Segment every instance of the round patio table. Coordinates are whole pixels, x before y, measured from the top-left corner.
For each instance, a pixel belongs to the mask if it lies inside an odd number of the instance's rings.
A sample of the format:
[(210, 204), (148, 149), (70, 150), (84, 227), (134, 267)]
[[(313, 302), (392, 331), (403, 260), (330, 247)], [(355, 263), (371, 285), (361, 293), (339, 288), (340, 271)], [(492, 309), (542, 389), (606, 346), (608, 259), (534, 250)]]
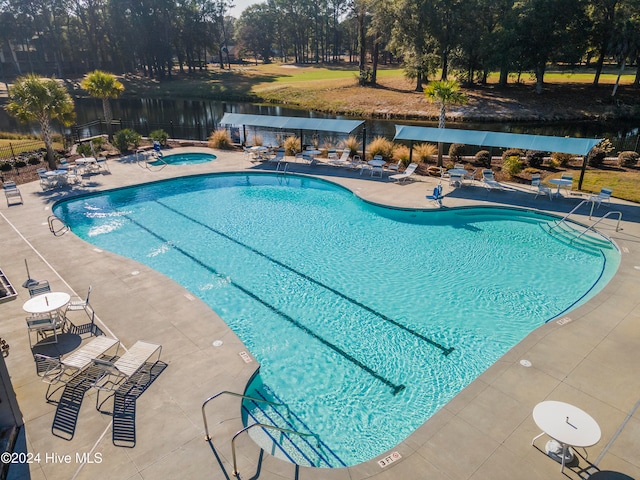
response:
[(561, 472), (564, 472), (567, 451), (568, 447), (578, 447), (585, 448), (595, 444), (601, 439), (601, 431), (597, 422), (589, 415), (577, 407), (570, 404), (558, 401), (544, 401), (535, 406), (533, 412), (533, 420), (543, 432), (532, 440), (532, 446), (536, 439), (546, 434), (562, 446)]
[(68, 304), (70, 300), (70, 294), (63, 292), (50, 292), (42, 294), (33, 297), (24, 303), (23, 308), (25, 312), (34, 314), (49, 313), (58, 310)]

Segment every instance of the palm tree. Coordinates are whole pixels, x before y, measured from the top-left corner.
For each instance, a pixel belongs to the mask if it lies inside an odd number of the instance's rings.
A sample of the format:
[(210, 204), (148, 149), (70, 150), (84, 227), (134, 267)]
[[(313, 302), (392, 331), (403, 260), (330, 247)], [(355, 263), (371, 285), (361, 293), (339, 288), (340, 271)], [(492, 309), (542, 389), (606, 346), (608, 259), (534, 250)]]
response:
[(112, 139), (111, 125), (113, 118), (110, 102), (111, 98), (118, 98), (124, 90), (124, 86), (112, 73), (96, 70), (86, 75), (81, 83), (81, 87), (89, 93), (93, 97), (102, 99), (104, 116), (107, 127), (107, 132), (110, 142)]
[(66, 126), (72, 125), (75, 119), (74, 101), (64, 87), (53, 78), (40, 78), (32, 73), (25, 76), (17, 78), (9, 92), (9, 101), (5, 108), (8, 114), (23, 122), (36, 120), (40, 123), (41, 135), (47, 150), (47, 160), (50, 169), (56, 169), (56, 159), (54, 154), (51, 125), (51, 120), (56, 119), (62, 122)]
[[(446, 106), (449, 104), (464, 104), (468, 101), (466, 95), (460, 91), (459, 85), (456, 81), (448, 80), (438, 80), (430, 83), (424, 90), (425, 96), (429, 102), (440, 104), (440, 110), (438, 128), (445, 128)], [(438, 142), (438, 166), (442, 166), (442, 143)]]

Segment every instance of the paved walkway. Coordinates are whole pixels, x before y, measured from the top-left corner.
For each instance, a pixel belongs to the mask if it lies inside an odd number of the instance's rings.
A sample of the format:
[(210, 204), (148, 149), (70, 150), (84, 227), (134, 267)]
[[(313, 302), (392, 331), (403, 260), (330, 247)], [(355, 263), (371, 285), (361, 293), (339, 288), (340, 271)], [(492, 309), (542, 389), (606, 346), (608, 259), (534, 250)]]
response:
[[(211, 405), (209, 416), (212, 443), (205, 442), (200, 407), (204, 399), (222, 390), (242, 392), (258, 364), (245, 362), (240, 354), (247, 349), (212, 310), (171, 280), (141, 264), (98, 249), (70, 234), (54, 237), (46, 226), (52, 203), (65, 196), (184, 175), (201, 173), (275, 168), (251, 163), (240, 153), (217, 152), (218, 160), (206, 164), (165, 168), (154, 172), (140, 167), (133, 159), (110, 160), (111, 174), (97, 175), (70, 190), (42, 192), (37, 182), (20, 186), (25, 204), (11, 207), (0, 204), (0, 267), (19, 290), (18, 300), (1, 304), (2, 335), (12, 347), (7, 363), (26, 425), (16, 448), (40, 457), (33, 464), (10, 466), (9, 479), (175, 479), (232, 478), (231, 436), (242, 427), (238, 399), (224, 397)], [(611, 209), (623, 211), (622, 231), (615, 232), (610, 221), (601, 229), (615, 240), (622, 251), (622, 264), (614, 279), (597, 296), (559, 321), (551, 322), (535, 330), (395, 449), (403, 458), (382, 469), (376, 461), (388, 454), (353, 467), (335, 470), (299, 468), (261, 453), (246, 435), (238, 443), (240, 477), (267, 479), (442, 479), (497, 480), (562, 478), (558, 464), (529, 444), (538, 431), (530, 412), (539, 401), (551, 399), (569, 402), (589, 412), (602, 427), (602, 441), (588, 449), (590, 459), (600, 467), (640, 478), (640, 383), (637, 372), (640, 361), (640, 207), (618, 201)], [(49, 279), (53, 289), (85, 294), (89, 284), (94, 285), (91, 301), (98, 315), (97, 325), (129, 347), (139, 339), (164, 345), (162, 359), (169, 365), (137, 402), (137, 443), (135, 448), (114, 447), (111, 440), (111, 418), (95, 410), (95, 393), (89, 390), (80, 409), (73, 439), (69, 442), (51, 434), (56, 407), (44, 401), (46, 385), (38, 378), (26, 335), (22, 305), (29, 295), (20, 285), (26, 278), (24, 259), (28, 260), (31, 277)], [(400, 207), (432, 208), (423, 196), (433, 191), (438, 179), (422, 178), (402, 186), (335, 167), (293, 164), (290, 171), (316, 175), (342, 184), (367, 200)], [(453, 190), (445, 185), (444, 207), (499, 204), (566, 213), (580, 200), (535, 198), (527, 187), (512, 186), (507, 192), (488, 191), (479, 185)], [(62, 354), (78, 346), (80, 338), (68, 334), (57, 346)], [(82, 313), (74, 312), (73, 323), (85, 323)], [(578, 478), (577, 472), (566, 469), (569, 478)], [(529, 368), (520, 364), (523, 358), (532, 363)], [(542, 449), (546, 440), (542, 438), (537, 443)], [(223, 346), (212, 346), (219, 339)]]

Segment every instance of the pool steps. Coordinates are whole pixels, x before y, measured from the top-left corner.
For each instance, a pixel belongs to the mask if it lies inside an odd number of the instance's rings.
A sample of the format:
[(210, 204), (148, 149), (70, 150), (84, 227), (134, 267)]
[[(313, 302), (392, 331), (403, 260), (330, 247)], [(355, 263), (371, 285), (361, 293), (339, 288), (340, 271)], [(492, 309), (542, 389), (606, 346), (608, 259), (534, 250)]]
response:
[(286, 430), (297, 432), (293, 435), (285, 432), (278, 432), (264, 428), (253, 429), (250, 434), (258, 444), (272, 455), (298, 465), (304, 466), (329, 468), (346, 467), (345, 463), (322, 441), (318, 435), (311, 431), (305, 423), (281, 401), (269, 387), (263, 384), (260, 389), (252, 390), (252, 395), (265, 401), (258, 402), (245, 398), (242, 405), (243, 411), (247, 416), (247, 425), (254, 423), (271, 425)]

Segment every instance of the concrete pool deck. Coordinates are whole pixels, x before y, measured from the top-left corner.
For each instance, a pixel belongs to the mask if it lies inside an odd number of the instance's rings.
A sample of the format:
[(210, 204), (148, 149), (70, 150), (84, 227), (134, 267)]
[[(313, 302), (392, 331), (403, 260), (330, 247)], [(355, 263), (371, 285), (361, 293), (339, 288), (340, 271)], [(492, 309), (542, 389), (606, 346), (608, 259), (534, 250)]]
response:
[[(172, 280), (137, 262), (97, 249), (71, 234), (54, 237), (46, 224), (54, 202), (67, 196), (186, 175), (217, 172), (274, 170), (274, 165), (252, 164), (241, 153), (215, 151), (217, 160), (204, 164), (166, 167), (156, 172), (141, 167), (132, 159), (109, 160), (111, 174), (93, 175), (80, 187), (42, 192), (38, 182), (19, 185), (25, 204), (8, 207), (3, 200), (0, 207), (0, 267), (19, 292), (16, 300), (1, 304), (2, 336), (12, 347), (6, 361), (25, 423), (15, 449), (41, 456), (36, 463), (10, 466), (8, 479), (115, 479), (232, 478), (231, 437), (242, 428), (239, 399), (226, 396), (216, 400), (207, 408), (211, 443), (205, 441), (200, 407), (206, 398), (224, 390), (241, 393), (257, 366), (256, 360), (247, 363), (239, 353), (247, 350), (215, 312)], [(615, 220), (602, 222), (600, 230), (615, 241), (623, 253), (620, 268), (611, 282), (588, 303), (536, 329), (399, 445), (372, 460), (352, 467), (332, 470), (299, 468), (265, 454), (245, 435), (237, 439), (239, 478), (282, 479), (445, 479), (496, 480), (564, 478), (559, 465), (530, 443), (539, 432), (532, 418), (533, 406), (544, 400), (566, 401), (583, 409), (596, 419), (603, 431), (599, 443), (587, 449), (591, 463), (640, 479), (640, 379), (637, 372), (640, 361), (640, 205), (612, 200), (612, 206), (597, 209), (598, 216), (609, 210), (623, 211), (622, 230), (615, 232)], [(95, 411), (95, 391), (86, 392), (71, 442), (51, 434), (56, 406), (45, 402), (46, 383), (40, 382), (29, 346), (22, 307), (29, 293), (19, 285), (27, 278), (23, 260), (27, 259), (31, 278), (49, 280), (53, 289), (86, 295), (87, 286), (92, 285), (91, 303), (97, 315), (96, 325), (129, 348), (139, 339), (163, 345), (162, 360), (169, 365), (136, 401), (136, 448), (115, 447), (111, 440), (111, 417)], [(343, 185), (368, 201), (400, 207), (433, 208), (424, 196), (432, 192), (439, 179), (427, 176), (401, 186), (334, 166), (291, 164), (290, 172), (315, 175)], [(539, 198), (526, 186), (510, 185), (507, 191), (489, 191), (479, 185), (455, 189), (444, 185), (444, 207), (476, 205), (507, 205), (564, 214), (580, 202), (578, 198)], [(62, 354), (77, 346), (80, 339), (68, 334), (58, 345)], [(403, 458), (382, 469), (376, 461), (395, 451)], [(87, 322), (80, 311), (69, 315), (74, 324)], [(569, 478), (579, 478), (577, 469), (564, 469)], [(587, 223), (584, 206), (577, 219)], [(535, 442), (543, 450), (547, 436)], [(520, 364), (523, 358), (531, 363), (530, 368)]]

